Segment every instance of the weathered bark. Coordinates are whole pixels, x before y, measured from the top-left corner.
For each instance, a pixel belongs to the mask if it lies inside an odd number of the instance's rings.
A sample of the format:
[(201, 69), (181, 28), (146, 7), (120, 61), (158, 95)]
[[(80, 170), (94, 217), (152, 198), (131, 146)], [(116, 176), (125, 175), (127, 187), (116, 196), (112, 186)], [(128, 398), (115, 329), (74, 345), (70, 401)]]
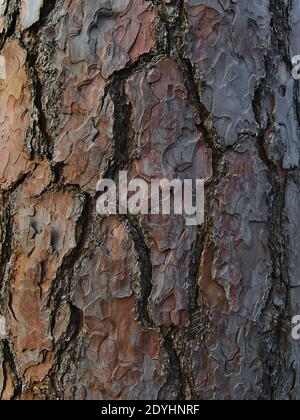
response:
[[(0, 391), (2, 399), (300, 399), (300, 346), (290, 338), (291, 316), (300, 313), (300, 252), (299, 85), (291, 76), (291, 57), (300, 53), (300, 9), (299, 0), (0, 0), (0, 182), (1, 192), (0, 233), (0, 308), (1, 320), (0, 355)], [(132, 177), (202, 178), (206, 179), (206, 218), (203, 227), (187, 227), (180, 216), (100, 217), (96, 214), (96, 183), (101, 177), (115, 179), (124, 168)]]

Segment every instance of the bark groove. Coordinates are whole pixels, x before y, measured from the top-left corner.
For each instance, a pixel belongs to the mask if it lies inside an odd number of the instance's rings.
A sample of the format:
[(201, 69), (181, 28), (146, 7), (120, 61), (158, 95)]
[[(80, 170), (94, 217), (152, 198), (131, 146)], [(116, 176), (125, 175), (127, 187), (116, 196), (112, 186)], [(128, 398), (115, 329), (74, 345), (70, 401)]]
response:
[[(0, 399), (175, 399), (296, 400), (300, 398), (299, 344), (291, 339), (291, 318), (300, 313), (300, 275), (299, 254), (300, 202), (299, 83), (292, 78), (291, 58), (300, 53), (300, 8), (298, 0), (116, 0), (39, 0), (0, 0), (0, 314), (6, 329), (0, 332)], [(101, 177), (117, 180), (120, 171), (127, 170), (130, 178), (205, 179), (206, 209), (203, 227), (186, 226), (182, 216), (100, 216), (96, 214), (96, 184)]]

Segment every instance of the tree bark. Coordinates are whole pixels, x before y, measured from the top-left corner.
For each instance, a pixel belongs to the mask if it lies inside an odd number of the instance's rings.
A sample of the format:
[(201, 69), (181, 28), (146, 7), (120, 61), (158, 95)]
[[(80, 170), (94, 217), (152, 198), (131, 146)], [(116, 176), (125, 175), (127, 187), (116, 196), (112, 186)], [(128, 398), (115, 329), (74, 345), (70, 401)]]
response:
[[(291, 318), (300, 313), (300, 253), (299, 84), (291, 75), (291, 58), (300, 53), (300, 6), (297, 0), (80, 0), (0, 0), (0, 199), (0, 399), (198, 399), (271, 400), (300, 398), (300, 345), (291, 338)], [(181, 216), (120, 216), (100, 217), (96, 212), (96, 184), (102, 177), (117, 180), (121, 170), (127, 170), (130, 178), (206, 179), (206, 207), (203, 227), (186, 226)]]

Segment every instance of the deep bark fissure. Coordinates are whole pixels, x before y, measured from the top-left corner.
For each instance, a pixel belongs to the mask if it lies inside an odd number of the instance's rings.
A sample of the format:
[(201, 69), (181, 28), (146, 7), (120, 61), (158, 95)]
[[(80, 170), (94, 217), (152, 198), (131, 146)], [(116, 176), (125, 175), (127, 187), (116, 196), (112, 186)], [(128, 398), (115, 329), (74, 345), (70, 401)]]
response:
[(11, 397), (12, 400), (17, 399), (20, 397), (22, 390), (22, 386), (21, 381), (18, 375), (16, 363), (15, 365), (15, 358), (11, 349), (11, 348), (10, 344), (8, 340), (4, 340), (2, 344), (3, 360), (4, 358), (3, 363), (5, 375), (5, 381), (8, 381), (8, 377), (12, 375), (12, 380), (14, 385), (14, 389), (13, 394)]
[(16, 31), (17, 25), (17, 20), (19, 12), (19, 1), (17, 0), (10, 0), (6, 6), (6, 10), (5, 14), (7, 15), (7, 27), (0, 36), (0, 50), (2, 49), (7, 39), (14, 36)]
[[(23, 368), (22, 353), (12, 337), (0, 341), (4, 383), (1, 398), (13, 380), (12, 400), (37, 397), (55, 399), (86, 397), (76, 371), (83, 359), (88, 367), (89, 342), (102, 333), (97, 323), (102, 316), (107, 317), (104, 331), (109, 324), (114, 338), (118, 326), (104, 314), (106, 302), (96, 313), (85, 315), (85, 310), (74, 305), (73, 296), (83, 265), (108, 238), (99, 236), (98, 228), (112, 219), (95, 215), (97, 192), (93, 196), (84, 182), (71, 181), (66, 174), (70, 167), (76, 168), (76, 160), (84, 159), (86, 144), (77, 150), (71, 145), (68, 156), (69, 141), (74, 140), (81, 129), (84, 131), (84, 124), (91, 118), (97, 132), (95, 121), (106, 112), (105, 107), (108, 99), (113, 105), (111, 130), (111, 153), (105, 170), (98, 177), (109, 178), (118, 184), (118, 172), (131, 169), (136, 162), (145, 159), (145, 165), (152, 161), (140, 155), (134, 127), (139, 121), (134, 121), (140, 109), (135, 109), (132, 102), (138, 86), (135, 77), (168, 60), (179, 66), (182, 92), (202, 142), (211, 155), (212, 174), (205, 183), (206, 211), (204, 225), (198, 228), (189, 250), (189, 263), (184, 266), (180, 287), (187, 292), (186, 310), (189, 323), (183, 326), (181, 320), (159, 321), (152, 309), (156, 307), (153, 296), (161, 285), (155, 284), (154, 270), (156, 263), (149, 239), (152, 233), (140, 216), (116, 216), (128, 234), (128, 243), (132, 244), (138, 268), (138, 292), (133, 291), (132, 300), (135, 300), (134, 322), (138, 322), (144, 338), (137, 336), (139, 351), (145, 351), (143, 363), (157, 363), (153, 369), (159, 371), (158, 364), (161, 363), (164, 381), (156, 395), (159, 399), (202, 399), (204, 394), (214, 395), (212, 382), (220, 380), (224, 397), (228, 398), (228, 384), (217, 376), (220, 366), (209, 369), (208, 364), (214, 360), (221, 365), (224, 357), (225, 372), (234, 383), (233, 365), (238, 364), (239, 352), (227, 356), (222, 349), (217, 356), (205, 339), (212, 339), (214, 332), (210, 331), (210, 324), (215, 308), (211, 307), (199, 281), (206, 275), (205, 264), (210, 264), (210, 270), (216, 269), (218, 227), (211, 203), (219, 199), (221, 183), (232, 175), (228, 166), (231, 156), (239, 153), (239, 147), (249, 140), (257, 156), (253, 160), (265, 167), (270, 188), (267, 197), (267, 222), (256, 222), (266, 225), (270, 253), (270, 289), (265, 298), (259, 320), (251, 323), (251, 333), (258, 342), (257, 362), (261, 363), (263, 399), (273, 400), (291, 398), (285, 384), (293, 368), (289, 358), (289, 323), (292, 311), (290, 292), (293, 288), (289, 272), (290, 257), (289, 239), (286, 232), (286, 203), (287, 186), (290, 179), (299, 185), (299, 168), (283, 169), (268, 150), (267, 138), (271, 134), (278, 135), (275, 111), (271, 111), (275, 88), (285, 92), (286, 86), (279, 86), (278, 73), (282, 62), (291, 72), (290, 37), (292, 24), (289, 17), (296, 3), (291, 0), (269, 0), (270, 26), (270, 46), (264, 53), (265, 76), (258, 83), (252, 93), (252, 106), (258, 127), (240, 131), (236, 128), (237, 139), (230, 146), (219, 137), (217, 118), (206, 106), (202, 95), (209, 84), (199, 75), (197, 58), (191, 58), (190, 45), (186, 35), (194, 30), (203, 36), (203, 43), (217, 42), (213, 37), (218, 32), (217, 8), (203, 4), (203, 11), (196, 1), (191, 5), (185, 0), (164, 1), (148, 0), (147, 13), (155, 13), (150, 25), (155, 27), (152, 46), (145, 41), (151, 35), (143, 33), (141, 38), (129, 40), (122, 34), (121, 23), (108, 37), (110, 40), (105, 48), (106, 30), (129, 13), (126, 30), (138, 31), (148, 26), (144, 11), (141, 20), (133, 30), (130, 5), (120, 15), (109, 4), (101, 5), (101, 10), (91, 9), (91, 16), (78, 12), (74, 4), (73, 17), (57, 10), (66, 6), (56, 0), (43, 1), (38, 20), (24, 30), (19, 12), (20, 2), (14, 0), (8, 3), (5, 11), (7, 26), (0, 35), (0, 50), (8, 41), (16, 40), (26, 53), (25, 73), (29, 85), (21, 89), (28, 89), (33, 104), (23, 148), (33, 166), (22, 172), (3, 191), (1, 186), (1, 202), (0, 227), (0, 314), (8, 314), (16, 325), (22, 325), (13, 298), (17, 288), (13, 283), (18, 268), (14, 265), (24, 245), (24, 259), (32, 257), (33, 249), (26, 250), (26, 244), (20, 244), (20, 250), (16, 250), (19, 232), (15, 228), (15, 202), (32, 181), (32, 175), (46, 162), (52, 175), (49, 183), (33, 198), (42, 201), (48, 193), (70, 195), (81, 209), (74, 224), (74, 244), (66, 250), (54, 271), (46, 301), (41, 310), (49, 311), (49, 333), (54, 341), (56, 325), (64, 309), (70, 314), (64, 331), (56, 343), (53, 341), (53, 351), (42, 341), (47, 338), (37, 338), (31, 331), (33, 341), (41, 339), (39, 359), (31, 366), (33, 378), (44, 373), (38, 372), (39, 365), (50, 365), (49, 372), (41, 380), (25, 378), (31, 368)], [(224, 15), (220, 25), (228, 25), (228, 42), (232, 44), (232, 54), (246, 63), (245, 57), (240, 56), (233, 29), (231, 27), (230, 10), (219, 2)], [(94, 71), (98, 70), (102, 77), (101, 59), (114, 67), (108, 76), (85, 95), (84, 86), (94, 83)], [(160, 347), (159, 357), (150, 359), (145, 343), (151, 334), (156, 335)], [(299, 82), (295, 81), (293, 90), (293, 112), (300, 125)], [(151, 106), (151, 96), (144, 98), (146, 90), (137, 93), (138, 108)], [(102, 363), (102, 341), (109, 337), (110, 332), (98, 339), (98, 365)], [(41, 267), (41, 280), (36, 285), (41, 299), (45, 266)], [(197, 366), (206, 363), (208, 371), (217, 377), (203, 379), (203, 367)], [(167, 122), (149, 114), (163, 129), (169, 129)], [(117, 258), (113, 254), (120, 238), (115, 238), (110, 263)], [(96, 58), (95, 62), (84, 55), (86, 47)], [(176, 302), (168, 302), (170, 313), (177, 311)], [(23, 336), (24, 354), (32, 349)], [(84, 19), (91, 19), (84, 39)], [(103, 395), (112, 384), (100, 384)], [(161, 86), (167, 96), (174, 86)], [(26, 216), (29, 218), (36, 212), (35, 203)], [(86, 102), (96, 100), (98, 107), (88, 107)], [(238, 395), (237, 388), (248, 385), (238, 383), (231, 390)], [(115, 346), (126, 341), (130, 328)], [(85, 330), (91, 322), (93, 332), (90, 337)], [(197, 13), (204, 13), (199, 22), (193, 23)], [(58, 99), (57, 110), (52, 113), (52, 102)], [(244, 395), (256, 395), (256, 391), (245, 389)], [(58, 162), (58, 154), (68, 155), (67, 159)], [(214, 287), (224, 287), (211, 277)], [(207, 25), (207, 39), (200, 30)], [(149, 86), (158, 75), (151, 73)], [(232, 292), (224, 288), (224, 299)], [(236, 316), (232, 312), (224, 324)], [(119, 398), (123, 391), (112, 391)], [(48, 356), (53, 355), (54, 363), (49, 363)], [(189, 17), (188, 7), (195, 7)], [(71, 121), (74, 111), (78, 121)], [(71, 124), (65, 133), (63, 125)], [(78, 45), (71, 43), (78, 36)], [(68, 216), (61, 216), (62, 225)], [(31, 266), (23, 276), (30, 275)], [(160, 271), (162, 281), (168, 281)], [(116, 351), (112, 343), (110, 353)], [(141, 377), (145, 364), (138, 373)], [(70, 122), (64, 117), (70, 113)], [(55, 254), (55, 248), (46, 252)], [(196, 357), (203, 357), (197, 364)], [(43, 44), (47, 38), (50, 45)], [(128, 86), (129, 82), (134, 84), (134, 88)], [(89, 43), (83, 47), (80, 42)], [(56, 57), (55, 48), (60, 51)], [(232, 246), (238, 248), (237, 241)], [(137, 362), (132, 362), (131, 370)]]
[[(271, 23), (271, 40), (272, 48), (268, 51), (265, 61), (266, 76), (257, 87), (253, 102), (253, 107), (260, 130), (257, 139), (258, 148), (260, 157), (268, 169), (269, 179), (271, 187), (268, 198), (268, 206), (270, 213), (268, 220), (269, 241), (272, 260), (272, 284), (266, 304), (260, 319), (261, 339), (261, 355), (265, 371), (266, 395), (270, 394), (272, 400), (279, 398), (283, 386), (286, 373), (286, 358), (284, 351), (288, 339), (287, 334), (288, 329), (285, 324), (289, 314), (289, 297), (286, 240), (283, 227), (283, 215), (285, 208), (285, 197), (288, 173), (285, 177), (285, 181), (280, 180), (281, 176), (276, 165), (268, 155), (265, 145), (266, 137), (269, 130), (273, 130), (273, 116), (268, 115), (268, 122), (264, 121), (263, 115), (265, 108), (267, 95), (272, 95), (273, 84), (277, 84), (276, 77), (279, 64), (282, 60), (290, 69), (290, 61), (287, 47), (289, 32), (289, 13), (291, 9), (291, 1), (287, 5), (282, 1), (270, 0), (269, 8), (272, 14)], [(273, 309), (280, 320), (274, 327), (273, 331), (265, 330), (264, 317)], [(281, 306), (274, 305), (274, 299), (277, 293), (282, 294), (282, 288), (284, 289), (285, 303)]]

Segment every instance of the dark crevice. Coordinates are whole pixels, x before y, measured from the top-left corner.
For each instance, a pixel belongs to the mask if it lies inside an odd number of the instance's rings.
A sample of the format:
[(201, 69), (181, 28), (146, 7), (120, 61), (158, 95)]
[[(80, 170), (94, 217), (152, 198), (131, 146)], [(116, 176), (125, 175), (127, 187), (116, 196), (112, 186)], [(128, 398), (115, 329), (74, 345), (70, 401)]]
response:
[(32, 122), (28, 130), (27, 136), (29, 144), (28, 147), (31, 159), (45, 157), (51, 161), (53, 156), (53, 142), (47, 130), (47, 120), (42, 102), (43, 98), (43, 89), (42, 84), (38, 76), (35, 66), (38, 56), (36, 51), (37, 47), (34, 42), (33, 44), (24, 39), (20, 39), (21, 46), (26, 50), (27, 56), (26, 67), (27, 65), (27, 73), (30, 80), (30, 87), (32, 91), (32, 95), (34, 107), (34, 112), (36, 112), (36, 117), (32, 115)]
[(149, 309), (149, 299), (151, 295), (152, 289), (152, 272), (151, 251), (149, 247), (146, 242), (146, 236), (141, 227), (138, 221), (134, 220), (134, 218), (130, 216), (126, 218), (123, 218), (130, 233), (133, 241), (138, 258), (139, 265), (140, 269), (140, 284), (141, 288), (140, 295), (137, 307), (140, 321), (145, 329), (154, 327), (154, 323), (150, 316)]
[[(208, 149), (211, 151), (212, 157), (213, 174), (205, 186), (206, 208), (206, 215), (210, 214), (210, 202), (214, 195), (215, 189), (224, 175), (223, 161), (224, 151), (219, 143), (215, 128), (212, 122), (212, 116), (201, 101), (202, 82), (196, 78), (194, 66), (185, 53), (185, 34), (189, 29), (184, 8), (184, 0), (177, 0), (168, 5), (162, 5), (154, 0), (153, 2), (158, 10), (167, 30), (168, 47), (166, 53), (179, 64), (183, 75), (183, 80), (187, 95), (187, 99), (194, 110), (198, 128)], [(207, 307), (200, 307), (199, 296), (199, 276), (202, 257), (206, 242), (210, 241), (212, 223), (209, 216), (207, 216), (204, 225), (198, 229), (197, 238), (191, 251), (191, 261), (187, 273), (187, 282), (189, 301), (190, 326), (186, 331), (177, 328), (171, 333), (163, 333), (166, 341), (168, 354), (174, 358), (174, 363), (171, 367), (171, 372), (168, 383), (173, 381), (177, 386), (177, 395), (185, 399), (190, 396), (198, 398), (193, 379), (191, 352), (181, 349), (180, 338), (183, 334), (186, 339), (196, 331), (200, 332), (197, 336), (207, 329)]]
[(2, 210), (0, 216), (0, 227), (1, 225), (0, 234), (0, 242), (1, 246), (0, 261), (0, 307), (2, 307), (6, 298), (7, 288), (7, 272), (12, 252), (13, 230), (12, 220), (11, 213), (11, 206), (8, 199), (8, 195), (4, 195), (3, 200), (1, 204)]
[(199, 120), (198, 127), (203, 134), (203, 138), (208, 148), (212, 154), (212, 165), (213, 173), (211, 179), (206, 183), (207, 187), (211, 186), (214, 187), (218, 185), (223, 175), (223, 164), (224, 151), (219, 143), (215, 128), (211, 122), (212, 117), (205, 107), (201, 100), (199, 92), (201, 92), (201, 87), (197, 82), (194, 73), (194, 69), (190, 60), (184, 57), (180, 53), (179, 57), (184, 76), (185, 76), (185, 86), (187, 90), (188, 98), (195, 107)]
[[(7, 380), (7, 376), (10, 375), (13, 383), (14, 389), (12, 397), (11, 395), (11, 400), (15, 400), (19, 398), (21, 394), (22, 390), (22, 384), (20, 379), (19, 378), (16, 365), (14, 356), (9, 344), (8, 340), (3, 340), (3, 350), (4, 360), (3, 364), (5, 371), (5, 380)], [(7, 364), (7, 368), (5, 368), (6, 363)]]
[(74, 277), (75, 266), (82, 255), (85, 246), (90, 237), (92, 227), (94, 219), (93, 213), (94, 205), (94, 199), (87, 194), (82, 194), (82, 192), (75, 189), (74, 191), (78, 199), (82, 200), (83, 208), (80, 218), (76, 223), (76, 246), (64, 259), (58, 271), (55, 279), (52, 284), (51, 290), (49, 293), (49, 299), (48, 306), (53, 309), (50, 320), (52, 328), (55, 326), (56, 315), (61, 303), (65, 296), (69, 296), (72, 286), (72, 280)]
[(30, 27), (29, 30), (34, 33), (38, 33), (38, 32), (41, 28), (47, 21), (50, 15), (54, 10), (56, 6), (57, 2), (57, 0), (43, 0), (43, 5), (40, 11), (40, 13), (39, 20)]
[[(132, 128), (132, 112), (131, 105), (127, 97), (125, 90), (126, 82), (131, 75), (131, 71), (127, 69), (115, 73), (109, 81), (106, 95), (110, 95), (114, 104), (114, 124), (113, 128), (114, 148), (114, 158), (104, 175), (103, 178), (107, 179), (111, 179), (117, 182), (120, 171), (128, 169), (133, 157), (134, 151), (134, 134)], [(126, 224), (132, 238), (138, 258), (140, 269), (140, 282), (141, 290), (138, 305), (138, 312), (140, 321), (145, 328), (153, 326), (148, 309), (148, 300), (151, 294), (152, 286), (152, 266), (150, 258), (150, 251), (147, 245), (144, 233), (139, 223), (131, 217), (121, 217)], [(152, 56), (147, 57), (147, 63), (152, 61)], [(139, 68), (139, 63), (136, 67)], [(142, 68), (145, 63), (143, 62)]]
[(55, 348), (55, 363), (54, 367), (48, 376), (54, 390), (57, 396), (56, 400), (57, 399), (64, 400), (64, 383), (65, 375), (69, 373), (70, 366), (73, 360), (73, 354), (75, 351), (75, 347), (73, 347), (77, 345), (77, 339), (82, 331), (83, 325), (83, 314), (81, 310), (73, 305), (71, 302), (67, 302), (70, 308), (70, 318), (67, 330), (56, 345)]
[[(102, 178), (111, 179), (118, 183), (119, 172), (127, 170), (135, 157), (135, 153), (134, 134), (132, 126), (132, 107), (128, 99), (126, 92), (126, 83), (133, 73), (148, 66), (157, 58), (156, 54), (148, 54), (143, 56), (134, 64), (122, 70), (115, 72), (108, 80), (104, 97), (101, 106), (102, 109), (106, 97), (110, 95), (114, 105), (114, 124), (113, 128), (114, 148), (114, 158)], [(133, 241), (138, 258), (140, 270), (140, 283), (141, 289), (137, 308), (140, 321), (144, 328), (153, 327), (153, 322), (149, 313), (148, 303), (152, 288), (152, 273), (151, 252), (147, 244), (146, 235), (143, 231), (140, 223), (136, 218), (128, 216), (122, 216), (121, 218), (125, 223)]]
[[(102, 106), (107, 95), (110, 95), (114, 104), (114, 135), (115, 147), (114, 160), (106, 172), (104, 178), (109, 178), (117, 181), (119, 171), (128, 169), (135, 157), (134, 133), (132, 127), (132, 112), (131, 105), (128, 100), (125, 89), (127, 80), (137, 71), (143, 70), (164, 56), (168, 55), (167, 49), (159, 48), (158, 51), (144, 55), (134, 64), (127, 65), (125, 69), (115, 72), (108, 80), (104, 97), (102, 101)], [(140, 322), (145, 330), (149, 329), (156, 328), (149, 309), (149, 301), (152, 290), (152, 270), (151, 251), (147, 243), (147, 234), (143, 229), (139, 219), (131, 216), (119, 216), (125, 223), (133, 241), (138, 258), (140, 270), (140, 295), (138, 300), (137, 309)], [(166, 367), (167, 371), (167, 383), (161, 391), (161, 398), (165, 392), (170, 398), (179, 400), (184, 398), (184, 381), (179, 358), (176, 352), (172, 337), (175, 332), (171, 332), (169, 329), (159, 328), (160, 333), (162, 338), (163, 348), (167, 355)]]
[(270, 0), (269, 9), (271, 13), (272, 44), (275, 54), (279, 54), (281, 58), (286, 64), (287, 68), (291, 68), (291, 63), (289, 53), (289, 47), (290, 21), (290, 13), (292, 9), (292, 0)]
[[(103, 108), (106, 99), (109, 95), (114, 105), (114, 122), (113, 126), (114, 156), (103, 176), (104, 179), (111, 179), (117, 182), (119, 172), (128, 168), (134, 157), (134, 135), (132, 127), (132, 108), (126, 94), (126, 83), (131, 76), (136, 72), (149, 66), (161, 57), (157, 52), (142, 55), (134, 64), (128, 64), (124, 69), (116, 71), (107, 79), (104, 94), (100, 102), (99, 116)], [(100, 195), (98, 194), (96, 198)]]
[(6, 20), (7, 29), (3, 31), (3, 32), (0, 36), (0, 49), (1, 51), (7, 39), (15, 35), (17, 26), (17, 22), (19, 11), (19, 6), (20, 2), (17, 0), (8, 0), (7, 8), (6, 12), (6, 16), (7, 22)]
[[(289, 14), (291, 3), (286, 4), (281, 0), (270, 0), (270, 10), (272, 15), (271, 24), (271, 47), (265, 58), (266, 77), (262, 79), (256, 89), (253, 101), (253, 107), (257, 122), (260, 127), (257, 141), (259, 156), (268, 169), (269, 181), (271, 188), (267, 198), (269, 213), (268, 222), (269, 242), (272, 264), (272, 284), (267, 301), (259, 322), (259, 328), (261, 347), (261, 356), (264, 372), (263, 384), (265, 397), (274, 400), (279, 399), (283, 388), (286, 374), (286, 357), (285, 352), (287, 345), (286, 321), (289, 313), (288, 262), (286, 239), (284, 233), (283, 218), (285, 207), (285, 195), (288, 176), (287, 170), (283, 177), (284, 171), (270, 156), (266, 147), (266, 139), (268, 134), (276, 132), (274, 118), (266, 108), (267, 98), (273, 94), (274, 86), (278, 86), (277, 75), (279, 64), (283, 61), (289, 69), (290, 63), (288, 49), (289, 27)], [(277, 320), (272, 327), (269, 323), (270, 314)], [(273, 302), (282, 302), (277, 305)]]
[[(78, 199), (82, 200), (83, 206), (82, 212), (80, 217), (76, 223), (76, 246), (64, 259), (57, 272), (55, 280), (52, 283), (47, 306), (51, 309), (50, 320), (51, 335), (54, 336), (54, 330), (57, 326), (56, 323), (59, 318), (59, 312), (64, 304), (68, 304), (71, 310), (70, 320), (67, 330), (55, 348), (56, 359), (56, 363), (49, 375), (50, 380), (58, 396), (63, 399), (63, 376), (67, 373), (62, 366), (69, 363), (70, 356), (69, 352), (71, 348), (74, 350), (77, 344), (77, 338), (80, 334), (83, 324), (83, 315), (80, 309), (76, 307), (69, 301), (71, 293), (76, 277), (76, 264), (80, 261), (84, 254), (85, 247), (91, 235), (91, 231), (93, 227), (94, 219), (93, 211), (94, 207), (94, 199), (87, 194), (84, 195), (73, 188), (74, 192), (77, 193)], [(60, 375), (60, 383), (58, 371)]]
[(188, 286), (189, 304), (188, 309), (191, 325), (192, 323), (194, 314), (198, 311), (199, 307), (199, 303), (198, 299), (199, 295), (199, 274), (200, 264), (204, 249), (205, 242), (205, 238), (207, 233), (205, 227), (198, 228), (197, 238), (195, 242), (191, 251), (191, 260), (188, 272)]
[(125, 85), (127, 77), (125, 74), (114, 75), (109, 86), (109, 93), (114, 105), (114, 122), (113, 127), (114, 149), (114, 157), (107, 170), (103, 178), (117, 180), (119, 171), (126, 168), (129, 163), (130, 147), (130, 139), (131, 117), (132, 111), (125, 92)]
[(185, 400), (185, 393), (184, 378), (181, 367), (181, 363), (180, 358), (176, 350), (176, 346), (174, 342), (174, 337), (177, 333), (171, 328), (161, 327), (160, 329), (163, 340), (162, 346), (166, 353), (169, 360), (167, 366), (167, 380), (165, 384), (160, 391), (158, 398), (158, 400)]
[[(289, 309), (286, 239), (284, 235), (283, 217), (285, 205), (286, 178), (283, 182), (278, 167), (270, 158), (265, 146), (265, 139), (269, 131), (274, 129), (271, 115), (266, 118), (265, 105), (267, 95), (271, 93), (277, 70), (276, 63), (283, 61), (290, 67), (288, 48), (289, 18), (290, 2), (286, 3), (282, 0), (270, 0), (272, 35), (272, 48), (266, 58), (266, 76), (256, 88), (253, 107), (260, 131), (256, 139), (260, 158), (268, 168), (271, 191), (268, 196), (269, 217), (268, 224), (270, 246), (272, 257), (272, 286), (259, 325), (261, 336), (261, 357), (265, 373), (264, 393), (272, 399), (279, 399), (284, 382), (286, 364), (284, 350), (286, 343), (285, 322)], [(134, 136), (132, 126), (132, 108), (126, 94), (126, 82), (135, 72), (146, 68), (162, 57), (171, 57), (177, 61), (182, 71), (188, 99), (195, 112), (198, 128), (212, 154), (213, 175), (206, 185), (206, 198), (210, 200), (224, 174), (223, 162), (225, 149), (220, 145), (210, 114), (201, 100), (202, 83), (197, 77), (193, 63), (185, 54), (184, 34), (188, 27), (184, 9), (184, 0), (165, 2), (158, 0), (150, 0), (160, 16), (159, 42), (157, 50), (142, 56), (136, 63), (127, 65), (124, 69), (114, 72), (107, 81), (102, 105), (109, 94), (114, 104), (113, 136), (114, 140), (114, 158), (104, 176), (116, 181), (120, 170), (126, 170), (134, 159)], [(63, 399), (64, 395), (63, 382), (83, 326), (83, 313), (69, 301), (76, 274), (76, 268), (83, 257), (95, 223), (95, 199), (86, 194), (76, 187), (69, 188), (84, 200), (82, 215), (77, 222), (76, 235), (76, 246), (63, 260), (50, 290), (48, 305), (51, 309), (50, 323), (53, 334), (62, 304), (70, 306), (70, 320), (67, 330), (55, 347), (55, 365), (49, 376), (56, 397)], [(187, 398), (186, 383), (190, 386), (192, 396), (197, 397), (189, 370), (184, 366), (183, 357), (192, 366), (191, 354), (184, 355), (176, 339), (180, 336), (190, 333), (194, 338), (205, 323), (198, 317), (199, 305), (199, 275), (203, 253), (207, 243), (211, 241), (211, 217), (207, 216), (204, 227), (198, 229), (197, 238), (191, 251), (191, 263), (187, 270), (190, 320), (192, 325), (187, 329), (159, 327), (163, 350), (167, 357), (167, 381), (160, 393), (160, 399), (180, 400)], [(31, 157), (45, 157), (53, 161), (53, 140), (47, 130), (47, 121), (42, 102), (42, 84), (35, 69), (38, 56), (35, 42), (30, 41), (32, 35), (37, 34), (42, 24), (46, 22), (57, 4), (57, 0), (46, 0), (41, 11), (40, 20), (27, 31), (28, 39), (23, 37), (21, 41), (28, 54), (28, 71), (32, 84), (34, 103), (37, 113), (37, 120), (33, 122), (32, 132), (29, 132)], [(147, 235), (137, 217), (120, 217), (126, 225), (134, 244), (140, 269), (140, 283), (141, 289), (137, 307), (139, 319), (145, 330), (155, 328), (149, 308), (149, 302), (152, 291), (152, 271), (151, 250), (148, 244)], [(3, 281), (11, 257), (13, 240), (11, 206), (8, 198), (27, 178), (29, 174), (24, 174), (9, 191), (5, 193), (0, 223), (6, 228), (1, 233), (0, 277)], [(4, 355), (15, 382), (15, 399), (21, 394), (22, 388), (9, 342), (4, 340)], [(0, 38), (1, 48), (8, 37), (15, 35), (18, 16), (18, 2), (12, 0), (9, 4), (9, 29)], [(53, 188), (60, 188), (64, 163), (59, 163), (53, 167), (54, 179)], [(270, 331), (267, 316), (270, 312), (280, 316), (279, 322)], [(300, 123), (300, 108), (295, 84), (295, 105)], [(273, 304), (277, 295), (284, 296), (283, 305)], [(3, 292), (6, 287), (1, 283), (0, 305), (4, 299)], [(206, 214), (210, 214), (208, 203)]]

